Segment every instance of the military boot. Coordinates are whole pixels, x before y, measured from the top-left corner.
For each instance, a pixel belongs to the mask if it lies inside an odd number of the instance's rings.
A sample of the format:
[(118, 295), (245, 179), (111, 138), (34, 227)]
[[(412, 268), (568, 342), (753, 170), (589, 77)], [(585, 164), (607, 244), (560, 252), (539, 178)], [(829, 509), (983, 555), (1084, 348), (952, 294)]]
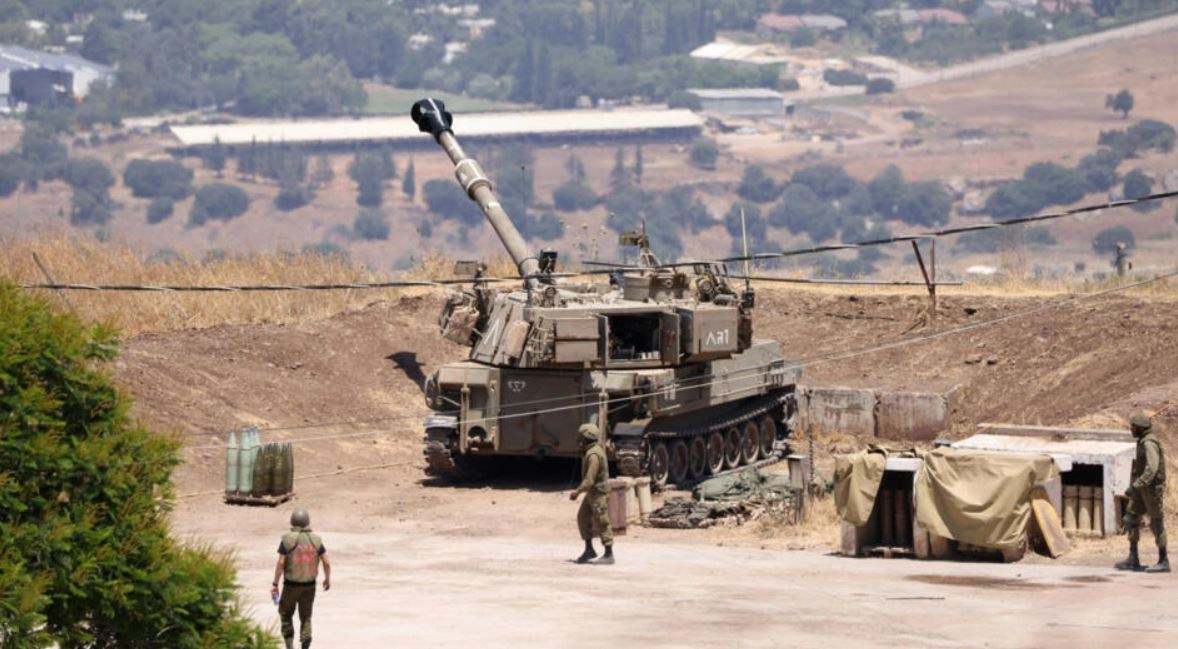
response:
[(1139, 571), (1144, 569), (1139, 560), (1138, 547), (1136, 542), (1131, 542), (1129, 555), (1126, 559), (1115, 564), (1116, 570), (1133, 571)]
[(600, 565), (613, 565), (615, 561), (613, 554), (613, 548), (611, 544), (605, 547), (604, 556), (599, 560), (596, 563)]
[(1168, 559), (1166, 547), (1159, 547), (1159, 558), (1157, 563), (1144, 570), (1148, 573), (1167, 573), (1171, 571), (1168, 561)]
[(301, 649), (309, 649), (311, 645), (311, 639), (307, 639), (302, 641), (301, 645)]
[(294, 645), (293, 636), (284, 636), (283, 638), (285, 646), (285, 649), (294, 649)]
[(598, 556), (593, 547), (591, 541), (586, 541), (584, 551), (575, 561), (575, 563), (582, 564), (588, 563)]

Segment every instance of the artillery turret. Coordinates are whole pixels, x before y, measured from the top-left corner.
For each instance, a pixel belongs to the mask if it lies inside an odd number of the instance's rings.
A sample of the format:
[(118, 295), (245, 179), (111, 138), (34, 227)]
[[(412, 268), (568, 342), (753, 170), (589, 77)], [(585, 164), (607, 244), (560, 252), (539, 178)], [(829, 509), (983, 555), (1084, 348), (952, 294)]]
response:
[(480, 207), (519, 270), (522, 286), (506, 289), (475, 280), (471, 288), (449, 293), (440, 320), (443, 337), (470, 347), (468, 360), (442, 366), (426, 382), (426, 400), (434, 412), (425, 420), (425, 451), (429, 473), (459, 478), (498, 456), (573, 457), (578, 454), (576, 430), (584, 421), (598, 422), (620, 472), (626, 475), (650, 474), (655, 483), (684, 483), (779, 454), (785, 449), (800, 370), (785, 361), (777, 343), (752, 337), (753, 291), (735, 291), (722, 264), (660, 266), (643, 232), (622, 234), (620, 243), (638, 247), (640, 263), (608, 283), (564, 281), (555, 276), (556, 254), (547, 252), (536, 257), (497, 200), (490, 179), (462, 149), (452, 131), (452, 118), (440, 101), (425, 98), (414, 105), (410, 114), (423, 132), (430, 133), (451, 158), (459, 184)]

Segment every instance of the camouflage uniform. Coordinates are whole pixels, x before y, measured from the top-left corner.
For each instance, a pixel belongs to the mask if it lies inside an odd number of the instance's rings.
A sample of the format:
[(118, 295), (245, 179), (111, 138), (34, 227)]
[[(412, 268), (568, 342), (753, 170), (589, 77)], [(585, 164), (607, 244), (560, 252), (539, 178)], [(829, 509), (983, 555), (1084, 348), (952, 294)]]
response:
[(316, 581), (320, 559), (326, 550), (320, 537), (308, 528), (293, 527), (282, 537), (278, 552), (286, 557), (283, 586), (278, 606), (281, 623), (281, 634), (289, 647), (294, 635), (293, 617), (297, 607), (300, 623), (300, 642), (303, 647), (309, 647), (312, 636), (312, 625), (311, 620), (316, 590)]
[(1169, 571), (1163, 504), (1166, 475), (1164, 452), (1159, 440), (1153, 433), (1150, 419), (1139, 413), (1132, 418), (1131, 427), (1137, 440), (1136, 454), (1131, 473), (1132, 483), (1125, 495), (1129, 500), (1122, 520), (1130, 542), (1130, 558), (1117, 564), (1120, 569), (1141, 569), (1137, 554), (1137, 549), (1143, 515), (1149, 515), (1150, 528), (1154, 535), (1159, 552), (1159, 562), (1148, 571)]
[(582, 443), (585, 447), (582, 469), (582, 481), (572, 495), (586, 494), (579, 507), (577, 518), (581, 538), (585, 541), (585, 551), (576, 562), (585, 563), (597, 556), (592, 547), (592, 541), (594, 537), (600, 536), (606, 552), (601, 562), (613, 563), (612, 547), (613, 543), (612, 531), (608, 518), (608, 498), (609, 490), (608, 461), (605, 451), (598, 438), (598, 429), (594, 424), (582, 425), (579, 431)]
[(593, 443), (586, 451), (582, 465), (583, 479), (577, 491), (588, 494), (581, 502), (577, 517), (579, 530), (583, 540), (590, 541), (596, 536), (600, 536), (604, 545), (609, 547), (613, 542), (612, 531), (608, 519), (608, 467), (606, 455), (599, 443)]

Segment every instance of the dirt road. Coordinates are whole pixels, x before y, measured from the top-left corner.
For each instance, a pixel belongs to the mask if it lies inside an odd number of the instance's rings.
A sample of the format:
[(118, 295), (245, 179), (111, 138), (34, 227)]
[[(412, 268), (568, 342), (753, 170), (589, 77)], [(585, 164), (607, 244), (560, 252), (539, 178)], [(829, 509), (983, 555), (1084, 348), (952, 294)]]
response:
[[(315, 647), (619, 647), (1108, 647), (1130, 643), (1137, 647), (1173, 647), (1178, 640), (1178, 613), (1155, 604), (1178, 597), (1178, 582), (1173, 577), (1117, 573), (1106, 566), (929, 562), (841, 558), (825, 551), (792, 551), (779, 547), (717, 547), (705, 531), (634, 530), (618, 540), (619, 563), (614, 566), (577, 566), (568, 560), (579, 551), (572, 519), (574, 508), (559, 490), (511, 490), (410, 487), (400, 492), (424, 491), (448, 501), (446, 509), (414, 508), (380, 500), (380, 490), (390, 476), (376, 473), (330, 496), (325, 482), (309, 490), (305, 504), (313, 511), (335, 567), (332, 591), (319, 593), (315, 606)], [(195, 502), (179, 516), (177, 528), (237, 549), (240, 579), (253, 615), (265, 624), (277, 622), (268, 594), (277, 541), (290, 508), (260, 511)], [(217, 506), (213, 520), (188, 515)]]

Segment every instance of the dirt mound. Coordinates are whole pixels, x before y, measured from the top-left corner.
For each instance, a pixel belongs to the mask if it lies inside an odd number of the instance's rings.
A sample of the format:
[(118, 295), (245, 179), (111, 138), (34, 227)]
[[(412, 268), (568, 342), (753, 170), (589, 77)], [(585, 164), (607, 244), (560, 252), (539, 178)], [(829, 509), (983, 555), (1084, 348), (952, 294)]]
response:
[[(926, 300), (919, 296), (833, 294), (800, 290), (761, 290), (756, 318), (757, 336), (778, 339), (789, 356), (804, 363), (806, 383), (906, 390), (948, 390), (958, 386), (952, 417), (953, 434), (964, 434), (980, 421), (1062, 424), (1098, 416), (1107, 427), (1139, 408), (1164, 410), (1158, 425), (1167, 436), (1178, 418), (1178, 408), (1164, 409), (1178, 400), (1178, 336), (1173, 301), (1112, 296), (1084, 300), (1062, 297), (943, 296), (938, 321), (934, 326), (919, 326)], [(464, 350), (436, 335), (437, 294), (373, 303), (363, 309), (296, 325), (225, 326), (131, 338), (116, 368), (117, 379), (136, 397), (135, 413), (156, 427), (185, 434), (189, 464), (179, 474), (183, 488), (214, 489), (226, 431), (245, 425), (285, 428), (267, 434), (268, 439), (308, 440), (308, 459), (300, 465), (300, 473), (384, 462), (418, 463), (421, 416), (427, 412), (420, 391), (421, 380), (441, 364), (462, 358)], [(909, 343), (879, 351), (864, 351), (899, 341)], [(1046, 304), (1060, 304), (1049, 310), (1018, 316)]]

